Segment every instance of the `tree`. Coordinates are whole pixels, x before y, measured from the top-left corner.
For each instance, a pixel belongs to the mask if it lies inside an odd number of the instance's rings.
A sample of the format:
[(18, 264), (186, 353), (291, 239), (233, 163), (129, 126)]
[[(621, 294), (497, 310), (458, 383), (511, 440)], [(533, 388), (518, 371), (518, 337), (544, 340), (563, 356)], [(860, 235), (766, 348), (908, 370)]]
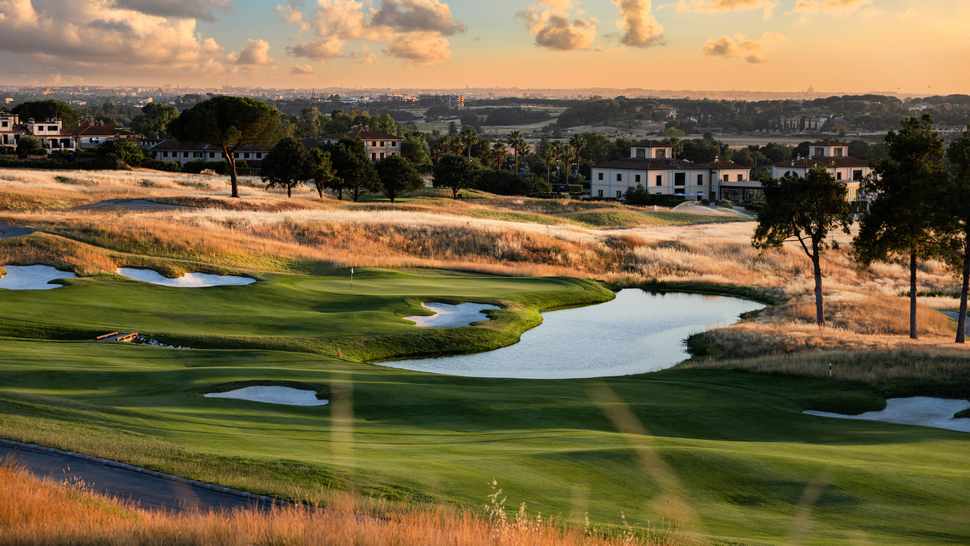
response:
[(497, 160), (496, 163), (496, 168), (502, 171), (504, 163), (506, 154), (507, 153), (505, 145), (503, 142), (495, 142), (492, 146), (492, 148)]
[(251, 145), (268, 145), (279, 124), (279, 111), (263, 102), (246, 97), (217, 96), (200, 103), (185, 111), (168, 125), (168, 129), (171, 135), (183, 143), (206, 144), (220, 147), (228, 164), (232, 190), (232, 197), (239, 197), (234, 153), (242, 146)]
[(585, 134), (576, 134), (569, 138), (569, 145), (573, 147), (574, 151), (574, 155), (576, 162), (576, 169), (574, 175), (574, 182), (578, 182), (579, 172), (580, 153), (587, 144), (587, 139)]
[(342, 138), (331, 150), (331, 159), (336, 175), (341, 179), (338, 188), (341, 199), (343, 191), (347, 191), (355, 203), (361, 196), (371, 191), (380, 190), (380, 180), (374, 165), (368, 157), (364, 143), (359, 139)]
[(512, 131), (509, 135), (506, 141), (509, 147), (514, 151), (515, 161), (515, 169), (517, 175), (519, 172), (519, 158), (523, 153), (523, 151), (528, 149), (528, 145), (519, 131)]
[(837, 243), (827, 241), (828, 235), (835, 229), (840, 229), (847, 234), (854, 218), (846, 201), (847, 191), (846, 184), (837, 180), (822, 167), (816, 167), (808, 171), (805, 178), (784, 178), (780, 180), (770, 179), (763, 183), (765, 199), (764, 206), (758, 214), (758, 223), (751, 243), (758, 249), (779, 248), (787, 241), (797, 241), (812, 262), (815, 281), (815, 292), (817, 324), (824, 327), (822, 280), (820, 261), (822, 253), (828, 247), (836, 248)]
[(62, 129), (67, 130), (75, 129), (78, 126), (79, 116), (76, 110), (66, 103), (51, 99), (38, 101), (28, 101), (20, 104), (12, 109), (12, 113), (18, 115), (21, 122), (25, 122), (31, 118), (41, 122), (47, 119), (62, 119)]
[(457, 199), (459, 191), (464, 188), (471, 187), (474, 182), (475, 178), (472, 166), (468, 159), (460, 155), (454, 154), (445, 154), (434, 168), (433, 175), (433, 182), (435, 187), (447, 187), (452, 189), (453, 193), (453, 198)]
[(469, 161), (471, 158), (471, 154), (472, 146), (477, 143), (478, 139), (477, 133), (474, 127), (468, 126), (462, 128), (460, 139), (463, 145), (467, 150)]
[(337, 179), (332, 164), (331, 157), (331, 153), (320, 148), (314, 148), (308, 151), (313, 180), (316, 189), (321, 199), (325, 188), (334, 188), (336, 180), (342, 183), (342, 180)]
[(313, 165), (310, 160), (310, 155), (299, 140), (293, 137), (286, 137), (277, 142), (260, 164), (261, 179), (267, 183), (267, 188), (278, 187), (286, 188), (288, 197), (292, 197), (292, 188), (304, 183), (312, 177), (314, 173)]
[(28, 155), (36, 155), (47, 154), (42, 141), (40, 138), (30, 135), (25, 135), (16, 141), (17, 145), (17, 152), (20, 157), (24, 157)]
[(958, 236), (956, 240), (957, 251), (950, 254), (949, 263), (962, 271), (961, 291), (956, 343), (965, 343), (967, 309), (968, 305), (968, 288), (970, 288), (970, 124), (961, 137), (952, 141), (947, 150), (947, 157), (955, 169), (949, 186), (946, 202), (951, 208), (952, 217), (956, 220)]
[(150, 138), (164, 137), (168, 135), (168, 125), (179, 116), (178, 109), (174, 106), (160, 104), (152, 102), (142, 108), (142, 113), (137, 116), (132, 120), (131, 127), (134, 132)]
[(411, 162), (402, 156), (392, 155), (376, 163), (376, 168), (380, 181), (382, 193), (393, 203), (399, 195), (424, 187), (424, 182)]
[(952, 221), (945, 216), (945, 190), (947, 174), (943, 161), (944, 154), (943, 139), (933, 128), (932, 117), (925, 113), (920, 120), (914, 117), (903, 119), (900, 133), (890, 130), (885, 137), (890, 159), (874, 162), (873, 171), (878, 176), (866, 184), (866, 191), (878, 193), (877, 197), (861, 220), (859, 232), (854, 240), (856, 258), (865, 268), (875, 261), (887, 261), (897, 257), (908, 257), (910, 270), (910, 338), (918, 338), (916, 317), (917, 301), (917, 266), (919, 261), (940, 255), (953, 228)]
[(114, 169), (120, 160), (122, 165), (126, 165), (134, 167), (138, 167), (142, 165), (146, 159), (143, 150), (134, 144), (129, 142), (109, 141), (98, 146), (95, 151), (97, 163), (102, 166)]
[(414, 166), (427, 166), (431, 164), (429, 147), (426, 141), (420, 137), (419, 133), (405, 135), (404, 139), (401, 143), (401, 155), (408, 159)]

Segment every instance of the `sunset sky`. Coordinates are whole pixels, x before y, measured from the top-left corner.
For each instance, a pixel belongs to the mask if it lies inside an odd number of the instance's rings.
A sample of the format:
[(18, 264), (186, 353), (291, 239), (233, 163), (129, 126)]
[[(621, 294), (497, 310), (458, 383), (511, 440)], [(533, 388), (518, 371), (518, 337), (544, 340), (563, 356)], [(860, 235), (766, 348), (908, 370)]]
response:
[(201, 86), (446, 88), (463, 87), (575, 88), (592, 87), (715, 90), (802, 91), (811, 86), (819, 92), (896, 92), (926, 94), (970, 93), (970, 1), (957, 0), (584, 0), (0, 0), (0, 83), (24, 85), (163, 85)]

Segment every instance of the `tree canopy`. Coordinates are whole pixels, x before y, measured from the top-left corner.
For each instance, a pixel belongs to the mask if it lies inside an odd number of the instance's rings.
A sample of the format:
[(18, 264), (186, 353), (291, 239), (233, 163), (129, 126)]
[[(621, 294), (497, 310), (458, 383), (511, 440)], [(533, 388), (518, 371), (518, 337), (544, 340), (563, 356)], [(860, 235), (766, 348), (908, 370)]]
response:
[(262, 180), (267, 183), (267, 188), (278, 187), (286, 188), (288, 197), (292, 197), (292, 188), (309, 180), (314, 175), (314, 166), (311, 162), (311, 157), (301, 142), (292, 137), (286, 137), (277, 142), (260, 164), (260, 171)]
[(961, 137), (953, 140), (947, 150), (947, 157), (953, 167), (953, 175), (948, 188), (946, 202), (956, 223), (956, 231), (958, 235), (955, 240), (954, 249), (948, 256), (948, 263), (960, 271), (962, 279), (956, 343), (965, 343), (967, 309), (968, 303), (968, 289), (970, 289), (970, 124)]
[(424, 182), (413, 165), (407, 158), (397, 155), (391, 155), (380, 161), (375, 165), (380, 181), (382, 193), (393, 203), (398, 196), (424, 187)]
[(816, 167), (808, 171), (805, 178), (768, 179), (763, 184), (765, 198), (764, 205), (758, 215), (758, 223), (752, 241), (753, 246), (760, 249), (779, 248), (787, 241), (797, 241), (812, 263), (815, 281), (816, 317), (818, 326), (824, 326), (822, 278), (820, 263), (821, 254), (826, 248), (835, 244), (828, 241), (829, 234), (837, 228), (848, 234), (853, 218), (846, 199), (848, 191), (845, 183), (838, 181), (824, 167)]
[(200, 103), (185, 111), (169, 124), (168, 128), (171, 135), (183, 143), (218, 145), (222, 149), (229, 166), (233, 197), (239, 197), (234, 152), (242, 146), (251, 145), (268, 146), (279, 125), (279, 111), (261, 101), (246, 97), (217, 96)]
[(12, 109), (11, 112), (18, 115), (21, 122), (25, 122), (31, 118), (40, 121), (57, 118), (62, 119), (62, 128), (67, 131), (77, 128), (79, 121), (79, 116), (77, 111), (67, 103), (51, 99), (38, 101), (28, 101), (20, 104)]
[(165, 137), (168, 136), (168, 125), (179, 116), (178, 109), (174, 106), (160, 104), (152, 102), (146, 105), (142, 109), (142, 113), (138, 115), (132, 120), (131, 127), (133, 132), (151, 138)]
[(434, 168), (433, 182), (435, 187), (446, 187), (452, 189), (454, 198), (458, 199), (458, 194), (461, 189), (471, 187), (475, 179), (474, 170), (468, 159), (463, 156), (455, 154), (445, 154)]
[(360, 140), (356, 139), (343, 138), (335, 145), (330, 148), (332, 165), (339, 180), (337, 187), (339, 197), (345, 191), (349, 193), (354, 202), (358, 201), (361, 196), (371, 191), (376, 191), (380, 189), (380, 181), (375, 166), (367, 156), (365, 144)]

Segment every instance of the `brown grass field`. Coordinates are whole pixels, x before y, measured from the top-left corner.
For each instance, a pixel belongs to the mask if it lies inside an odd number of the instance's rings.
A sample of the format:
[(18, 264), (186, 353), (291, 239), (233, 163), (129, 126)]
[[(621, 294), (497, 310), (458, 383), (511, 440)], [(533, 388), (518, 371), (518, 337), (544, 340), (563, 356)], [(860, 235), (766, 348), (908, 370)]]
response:
[(512, 513), (507, 513), (500, 493), (479, 512), (412, 508), (399, 504), (393, 507), (380, 501), (364, 500), (347, 493), (326, 493), (328, 510), (317, 510), (300, 507), (275, 507), (267, 512), (254, 509), (223, 511), (191, 511), (178, 513), (143, 509), (131, 503), (91, 491), (85, 484), (42, 480), (13, 465), (0, 465), (0, 544), (56, 545), (67, 544), (131, 545), (200, 544), (229, 546), (257, 544), (288, 545), (402, 545), (455, 546), (487, 544), (516, 546), (579, 545), (587, 546), (691, 544), (691, 535), (680, 530), (677, 523), (664, 522), (662, 527), (635, 530), (627, 528), (616, 536), (606, 536), (591, 528), (565, 527), (554, 521), (527, 514), (525, 506)]
[[(222, 177), (145, 171), (59, 172), (7, 170), (0, 172), (0, 221), (39, 230), (35, 235), (0, 241), (0, 264), (49, 264), (84, 275), (111, 273), (119, 266), (152, 267), (173, 277), (190, 269), (208, 272), (267, 271), (303, 273), (342, 267), (440, 268), (491, 274), (526, 276), (567, 275), (599, 279), (616, 286), (637, 286), (657, 280), (716, 290), (745, 287), (751, 295), (784, 302), (742, 323), (713, 329), (709, 337), (738, 357), (822, 349), (862, 350), (947, 345), (953, 335), (953, 322), (933, 309), (957, 309), (955, 298), (920, 298), (920, 340), (908, 340), (908, 300), (898, 295), (909, 288), (906, 268), (898, 264), (877, 263), (864, 272), (852, 261), (848, 244), (826, 254), (822, 263), (828, 325), (823, 330), (814, 325), (813, 281), (809, 261), (794, 243), (776, 251), (759, 252), (749, 244), (755, 224), (721, 210), (698, 207), (674, 211), (637, 208), (614, 203), (498, 197), (469, 190), (466, 200), (452, 201), (449, 190), (423, 190), (395, 204), (373, 195), (361, 203), (318, 197), (310, 187), (299, 189), (290, 200), (281, 192), (265, 190), (258, 179), (242, 179), (242, 199), (228, 199), (228, 181)], [(189, 211), (151, 212), (57, 210), (64, 207), (117, 198), (141, 198), (198, 207)], [(957, 277), (939, 262), (931, 261), (920, 265), (919, 290), (957, 292)], [(842, 244), (851, 238), (840, 234)]]

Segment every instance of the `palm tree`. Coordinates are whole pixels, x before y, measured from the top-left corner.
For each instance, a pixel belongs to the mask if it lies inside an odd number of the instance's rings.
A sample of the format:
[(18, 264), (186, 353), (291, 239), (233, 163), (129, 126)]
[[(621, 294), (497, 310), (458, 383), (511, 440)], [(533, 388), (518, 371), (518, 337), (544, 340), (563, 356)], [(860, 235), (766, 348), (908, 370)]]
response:
[(511, 149), (515, 152), (515, 169), (517, 174), (519, 171), (519, 157), (523, 149), (527, 147), (527, 144), (519, 131), (512, 131), (509, 135), (506, 142)]
[(588, 142), (587, 138), (582, 134), (577, 134), (570, 137), (569, 143), (575, 151), (576, 168), (574, 176), (574, 182), (578, 181), (578, 173), (580, 158), (580, 151), (585, 148)]
[(504, 162), (505, 157), (507, 153), (504, 143), (500, 142), (495, 142), (492, 147), (494, 152), (497, 157), (497, 164), (498, 170), (502, 170)]
[[(569, 161), (571, 149), (566, 143), (556, 140), (553, 144), (553, 150), (555, 155), (555, 159), (558, 163), (559, 160), (565, 160), (567, 164), (567, 169)], [(568, 172), (567, 174), (567, 180), (568, 178)]]
[(478, 136), (476, 130), (472, 127), (464, 127), (461, 132), (460, 139), (463, 145), (467, 148), (468, 158), (470, 161), (471, 157), (471, 149), (474, 144), (478, 142)]

